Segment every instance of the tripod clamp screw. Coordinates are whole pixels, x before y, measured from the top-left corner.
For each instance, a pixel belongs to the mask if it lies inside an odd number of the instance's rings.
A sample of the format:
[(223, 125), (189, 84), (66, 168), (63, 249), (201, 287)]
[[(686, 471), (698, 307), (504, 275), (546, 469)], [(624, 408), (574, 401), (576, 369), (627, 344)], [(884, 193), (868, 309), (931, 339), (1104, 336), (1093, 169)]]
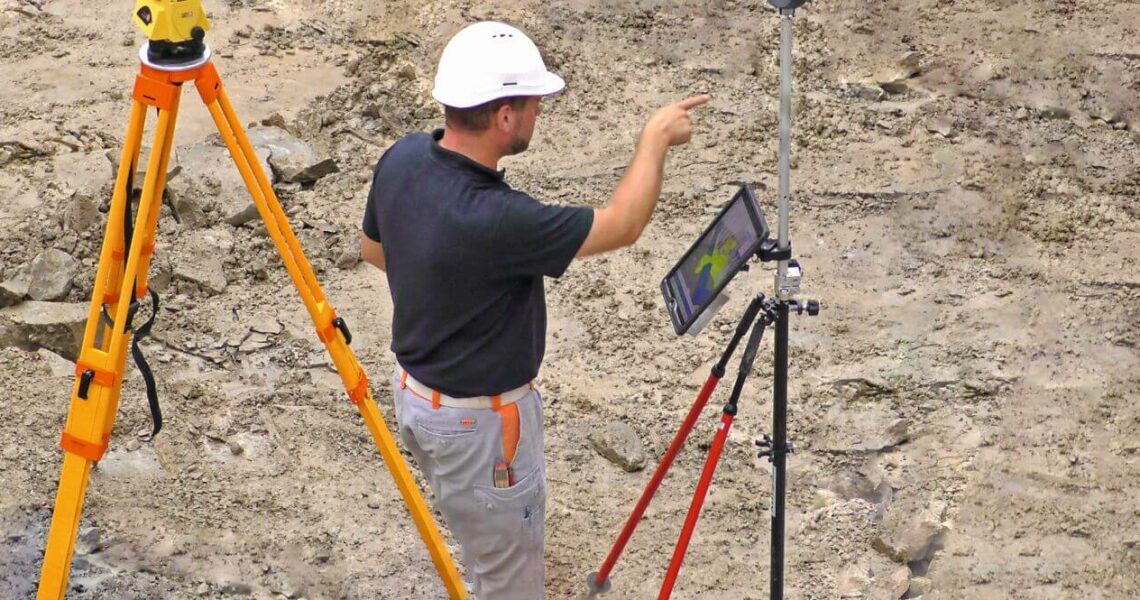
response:
[[(773, 460), (773, 442), (769, 435), (765, 434), (761, 440), (755, 440), (755, 444), (757, 447), (766, 448), (758, 454), (758, 458), (768, 458), (770, 462)], [(790, 454), (794, 453), (794, 447), (791, 441), (785, 441), (785, 453)]]
[(789, 310), (797, 314), (801, 315), (806, 312), (809, 316), (817, 316), (820, 311), (820, 303), (816, 300), (809, 300), (804, 303), (802, 303), (796, 300), (791, 300), (789, 303)]

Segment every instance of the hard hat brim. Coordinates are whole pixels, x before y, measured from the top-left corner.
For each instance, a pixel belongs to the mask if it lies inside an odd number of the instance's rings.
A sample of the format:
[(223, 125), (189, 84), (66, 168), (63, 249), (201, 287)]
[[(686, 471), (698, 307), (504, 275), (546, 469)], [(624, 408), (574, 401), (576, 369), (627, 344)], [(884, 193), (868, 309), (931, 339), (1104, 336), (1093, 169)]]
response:
[(510, 97), (547, 96), (561, 93), (565, 88), (565, 81), (559, 76), (551, 72), (547, 71), (534, 81), (525, 84), (505, 85), (495, 89), (483, 90), (476, 90), (457, 88), (441, 85), (438, 80), (432, 92), (433, 98), (445, 106), (462, 109), (475, 107), (498, 99)]

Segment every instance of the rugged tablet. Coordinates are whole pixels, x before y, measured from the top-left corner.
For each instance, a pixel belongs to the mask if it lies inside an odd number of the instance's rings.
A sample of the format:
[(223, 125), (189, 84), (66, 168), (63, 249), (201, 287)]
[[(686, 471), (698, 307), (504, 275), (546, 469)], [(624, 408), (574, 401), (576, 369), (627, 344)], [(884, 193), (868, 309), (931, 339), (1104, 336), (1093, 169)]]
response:
[(745, 184), (724, 208), (662, 281), (661, 286), (668, 312), (678, 335), (686, 333), (716, 299), (728, 283), (760, 249), (762, 243), (768, 238), (770, 231), (751, 186)]

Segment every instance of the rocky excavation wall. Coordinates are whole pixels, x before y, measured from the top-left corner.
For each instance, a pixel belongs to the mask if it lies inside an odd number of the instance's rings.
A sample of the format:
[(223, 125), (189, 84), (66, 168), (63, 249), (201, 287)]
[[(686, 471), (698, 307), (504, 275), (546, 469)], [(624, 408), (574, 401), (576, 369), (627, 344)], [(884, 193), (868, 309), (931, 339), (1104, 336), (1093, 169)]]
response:
[[(810, 4), (797, 18), (792, 240), (806, 273), (804, 295), (822, 300), (822, 315), (793, 322), (787, 587), (789, 598), (1123, 599), (1140, 595), (1140, 238), (1137, 94), (1140, 90), (1140, 16), (1133, 1), (837, 0)], [(774, 222), (778, 19), (762, 0), (424, 1), (206, 0), (218, 68), (327, 294), (348, 321), (380, 398), (387, 396), (390, 305), (384, 277), (357, 259), (358, 226), (374, 163), (398, 136), (438, 126), (441, 114), (429, 95), (437, 55), (450, 34), (474, 18), (507, 19), (532, 34), (569, 92), (548, 102), (530, 152), (505, 162), (509, 182), (546, 202), (603, 205), (619, 179), (640, 126), (653, 107), (705, 90), (715, 97), (697, 116), (694, 142), (672, 155), (660, 207), (643, 239), (630, 250), (581, 262), (548, 286), (551, 319), (547, 363), (538, 383), (545, 399), (550, 490), (547, 554), (550, 597), (570, 599), (599, 564), (752, 294), (772, 287), (762, 268), (734, 284), (732, 301), (699, 338), (673, 337), (656, 284), (741, 180), (755, 182)], [(441, 598), (443, 590), (366, 430), (347, 400), (203, 107), (190, 92), (182, 106), (151, 281), (164, 300), (152, 337), (143, 344), (155, 367), (167, 425), (152, 443), (141, 378), (129, 368), (111, 450), (93, 474), (71, 581), (73, 598)], [(128, 20), (130, 4), (48, 0), (0, 0), (0, 350), (0, 598), (33, 595), (61, 457), (58, 445), (126, 118), (140, 35)], [(766, 344), (743, 401), (674, 598), (766, 599), (770, 470), (751, 444), (770, 428), (770, 346)], [(620, 598), (655, 597), (728, 390), (724, 385), (675, 465), (613, 575)]]

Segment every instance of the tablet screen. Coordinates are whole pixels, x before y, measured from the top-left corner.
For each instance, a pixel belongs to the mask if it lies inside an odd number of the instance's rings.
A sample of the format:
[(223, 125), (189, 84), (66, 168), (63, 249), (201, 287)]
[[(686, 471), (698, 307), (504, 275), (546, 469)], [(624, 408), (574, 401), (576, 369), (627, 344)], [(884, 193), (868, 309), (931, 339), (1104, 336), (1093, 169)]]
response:
[(769, 233), (750, 189), (746, 187), (740, 190), (729, 205), (724, 209), (668, 275), (663, 287), (678, 334), (683, 332), (720, 292), (727, 283), (756, 252)]

